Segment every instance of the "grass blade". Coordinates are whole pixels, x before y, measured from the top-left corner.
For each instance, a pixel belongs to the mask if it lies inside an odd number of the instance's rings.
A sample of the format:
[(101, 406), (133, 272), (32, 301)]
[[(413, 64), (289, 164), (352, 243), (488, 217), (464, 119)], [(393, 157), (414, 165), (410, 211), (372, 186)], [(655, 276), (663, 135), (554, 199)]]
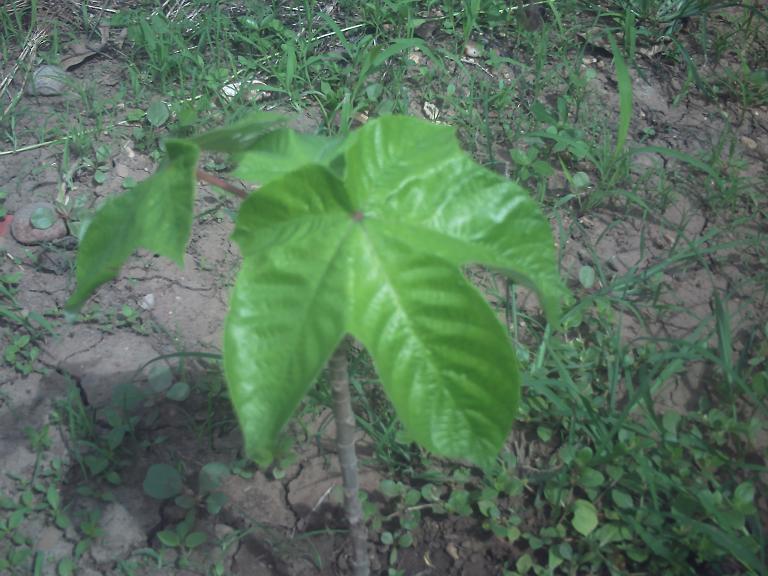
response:
[(619, 121), (614, 156), (618, 156), (622, 152), (628, 136), (632, 113), (633, 103), (632, 84), (628, 68), (621, 52), (612, 34), (608, 36), (614, 58), (614, 63), (619, 93), (619, 102), (620, 106)]

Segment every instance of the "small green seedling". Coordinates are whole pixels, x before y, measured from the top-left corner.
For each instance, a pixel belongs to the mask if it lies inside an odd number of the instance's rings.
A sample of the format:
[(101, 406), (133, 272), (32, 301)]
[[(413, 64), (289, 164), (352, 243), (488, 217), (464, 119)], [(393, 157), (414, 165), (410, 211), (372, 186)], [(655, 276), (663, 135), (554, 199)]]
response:
[(517, 185), (475, 163), (460, 148), (453, 128), (406, 117), (381, 117), (342, 138), (300, 134), (281, 126), (282, 118), (261, 114), (233, 126), (192, 138), (166, 141), (167, 161), (152, 177), (136, 185), (130, 192), (105, 203), (84, 232), (77, 261), (77, 288), (66, 307), (74, 313), (98, 286), (114, 277), (125, 260), (140, 246), (181, 263), (191, 230), (198, 159), (201, 151), (228, 153), (236, 164), (234, 176), (262, 187), (246, 196), (237, 218), (234, 236), (244, 260), (231, 297), (224, 342), (224, 363), (230, 396), (243, 431), (248, 454), (264, 465), (280, 452), (281, 430), (327, 362), (329, 367), (347, 512), (352, 534), (354, 575), (368, 574), (367, 535), (358, 496), (357, 469), (345, 342), (348, 334), (360, 340), (370, 352), (384, 388), (410, 437), (437, 454), (484, 464), (493, 462), (509, 432), (520, 397), (520, 378), (516, 355), (506, 331), (479, 291), (464, 278), (460, 267), (473, 263), (488, 266), (537, 291), (548, 319), (555, 320), (565, 291), (559, 278), (549, 225), (527, 193)]

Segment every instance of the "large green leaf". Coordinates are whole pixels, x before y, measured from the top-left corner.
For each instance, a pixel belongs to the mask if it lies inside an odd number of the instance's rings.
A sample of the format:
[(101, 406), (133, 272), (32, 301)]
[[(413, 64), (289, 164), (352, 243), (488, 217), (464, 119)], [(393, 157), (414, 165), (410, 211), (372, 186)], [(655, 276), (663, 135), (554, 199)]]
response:
[(96, 213), (86, 229), (80, 244), (77, 260), (77, 288), (66, 304), (67, 310), (77, 311), (97, 287), (115, 277), (122, 265), (136, 249), (141, 247), (167, 257), (182, 265), (184, 253), (191, 229), (194, 193), (196, 183), (195, 172), (199, 152), (198, 147), (185, 141), (171, 140), (166, 143), (168, 157), (166, 163), (154, 174), (123, 195), (108, 200)]
[[(225, 334), (225, 365), (233, 402), (244, 430), (249, 453), (261, 460), (269, 460), (277, 435), (345, 333), (358, 337), (371, 353), (385, 389), (410, 436), (438, 454), (484, 463), (496, 455), (510, 429), (519, 398), (519, 372), (506, 331), (479, 292), (463, 278), (459, 265), (476, 261), (503, 269), (537, 289), (551, 317), (555, 317), (563, 289), (557, 274), (551, 235), (546, 221), (522, 189), (475, 164), (459, 149), (453, 130), (406, 118), (386, 118), (372, 122), (354, 134), (344, 147), (345, 172), (341, 178), (326, 166), (311, 163), (282, 177), (272, 174), (267, 185), (249, 197), (240, 210), (235, 235), (245, 260), (236, 284)], [(240, 167), (258, 180), (265, 168), (260, 159), (251, 165), (246, 154)]]
[(230, 395), (244, 433), (248, 453), (258, 461), (264, 462), (270, 459), (276, 436), (321, 370), (343, 336), (345, 328), (345, 303), (340, 296), (346, 293), (348, 271), (344, 264), (350, 234), (353, 230), (347, 211), (334, 197), (342, 184), (320, 167), (310, 167), (285, 177), (278, 186), (267, 186), (247, 199), (242, 206), (234, 235), (245, 257), (232, 295), (225, 329), (224, 360)]
[(348, 330), (363, 342), (372, 356), (383, 385), (407, 431), (423, 445), (444, 456), (470, 459), (482, 464), (495, 457), (507, 435), (517, 409), (520, 383), (515, 353), (509, 344), (507, 334), (482, 296), (451, 263), (383, 233), (385, 226), (378, 222), (360, 222), (361, 233), (354, 260), (353, 293), (348, 296), (350, 307)]

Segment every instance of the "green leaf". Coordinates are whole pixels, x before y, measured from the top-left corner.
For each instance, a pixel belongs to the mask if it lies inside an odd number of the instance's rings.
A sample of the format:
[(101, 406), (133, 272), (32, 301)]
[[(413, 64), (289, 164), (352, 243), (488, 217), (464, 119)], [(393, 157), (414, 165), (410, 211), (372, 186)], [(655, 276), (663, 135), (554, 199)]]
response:
[(65, 530), (71, 526), (71, 521), (69, 517), (64, 513), (59, 511), (54, 514), (54, 522), (56, 526), (63, 530)]
[(413, 536), (409, 531), (400, 535), (398, 539), (398, 546), (402, 548), (410, 548), (413, 544)]
[(403, 486), (401, 483), (388, 479), (382, 479), (379, 484), (379, 491), (387, 498), (393, 498), (400, 495), (402, 492)]
[(668, 440), (673, 441), (677, 440), (678, 428), (682, 418), (680, 414), (673, 410), (669, 410), (662, 415), (662, 425), (665, 431), (665, 439)]
[(600, 486), (604, 483), (605, 479), (604, 475), (599, 471), (593, 468), (586, 468), (581, 472), (581, 476), (579, 482), (580, 485), (585, 488), (596, 488)]
[(57, 570), (58, 576), (72, 576), (74, 573), (75, 565), (74, 561), (70, 558), (64, 558), (59, 562), (57, 566)]
[(28, 547), (24, 547), (22, 548), (16, 548), (11, 550), (8, 557), (11, 565), (14, 566), (19, 566), (23, 564), (26, 564), (29, 559), (33, 553), (32, 549)]
[(53, 510), (57, 510), (59, 508), (61, 500), (60, 499), (60, 495), (57, 488), (51, 484), (46, 491), (46, 498), (48, 503)]
[(516, 412), (519, 399), (519, 378), (516, 355), (508, 342), (507, 334), (479, 292), (467, 283), (458, 268), (443, 260), (413, 249), (389, 236), (372, 221), (355, 258), (356, 265), (349, 331), (361, 340), (371, 354), (382, 383), (408, 433), (427, 448), (447, 457), (467, 458), (481, 464), (494, 459), (507, 435)]
[(157, 533), (157, 537), (163, 545), (170, 547), (177, 547), (180, 543), (178, 535), (175, 531), (168, 530), (164, 530)]
[(164, 102), (157, 100), (151, 104), (146, 113), (147, 119), (152, 126), (156, 128), (161, 126), (166, 123), (170, 115), (170, 111), (168, 107)]
[(631, 495), (624, 491), (619, 489), (614, 489), (610, 492), (614, 503), (620, 508), (626, 509), (630, 509), (634, 507), (634, 503)]
[(595, 271), (593, 267), (586, 265), (580, 267), (579, 274), (579, 281), (585, 289), (590, 289), (594, 286), (595, 280)]
[(189, 385), (185, 382), (178, 382), (173, 384), (170, 389), (166, 393), (166, 397), (170, 400), (180, 402), (186, 400), (189, 396), (191, 389)]
[(541, 425), (537, 427), (537, 434), (539, 438), (543, 442), (548, 442), (552, 439), (553, 431), (551, 427)]
[(414, 489), (408, 489), (405, 494), (403, 500), (404, 504), (408, 507), (410, 506), (414, 506), (420, 502), (421, 498), (421, 494), (418, 490)]
[(155, 499), (161, 500), (173, 498), (181, 493), (183, 488), (182, 478), (178, 471), (173, 467), (167, 464), (162, 463), (151, 465), (148, 470), (143, 483), (143, 489), (146, 494)]
[(740, 512), (748, 514), (753, 513), (755, 509), (754, 505), (755, 491), (755, 487), (753, 483), (749, 481), (746, 481), (739, 484), (735, 489), (733, 499), (736, 510)]
[(86, 455), (83, 460), (88, 468), (92, 475), (97, 475), (106, 470), (109, 465), (109, 460), (103, 456), (97, 455)]
[(173, 374), (170, 367), (166, 364), (162, 362), (156, 362), (149, 367), (148, 374), (148, 382), (151, 389), (157, 393), (164, 393), (173, 385)]
[(120, 426), (110, 430), (106, 436), (107, 444), (110, 450), (114, 450), (122, 443), (125, 436), (126, 430), (125, 426)]
[[(224, 340), (224, 364), (231, 397), (244, 433), (248, 454), (261, 463), (270, 461), (278, 433), (318, 375), (344, 334), (344, 301), (340, 296), (346, 292), (347, 272), (338, 262), (343, 257), (350, 219), (333, 196), (339, 186), (334, 177), (319, 167), (311, 166), (264, 187), (259, 193), (251, 194), (242, 206), (233, 238), (239, 243), (244, 259), (231, 299)], [(254, 354), (253, 350), (264, 350), (265, 354)]]
[(212, 492), (207, 496), (205, 501), (206, 505), (206, 509), (209, 514), (213, 515), (218, 514), (225, 504), (227, 503), (228, 499), (227, 495), (221, 492)]
[(318, 164), (329, 166), (338, 155), (342, 140), (338, 137), (331, 137), (298, 133), (286, 128), (273, 131), (260, 138), (250, 149), (240, 156), (240, 163), (233, 175), (247, 181), (257, 182), (263, 185), (308, 164)]
[(558, 277), (549, 225), (522, 189), (474, 163), (459, 148), (452, 129), (408, 118), (385, 118), (371, 122), (352, 136), (345, 147), (345, 171), (340, 175), (318, 164), (309, 164), (270, 182), (248, 197), (241, 208), (234, 236), (245, 259), (232, 295), (225, 331), (224, 362), (230, 394), (244, 432), (248, 453), (262, 463), (271, 459), (277, 435), (346, 332), (360, 339), (371, 353), (385, 389), (411, 437), (438, 454), (490, 463), (505, 440), (517, 407), (520, 385), (516, 357), (505, 330), (480, 293), (464, 279), (459, 266), (475, 261), (499, 268), (540, 292), (547, 313), (555, 320), (564, 290)]
[(469, 516), (472, 514), (472, 510), (470, 500), (470, 494), (465, 490), (454, 490), (451, 494), (446, 504), (450, 511), (461, 516)]
[(30, 223), (32, 227), (41, 230), (45, 230), (51, 228), (55, 223), (57, 219), (56, 212), (50, 207), (44, 206), (40, 206), (33, 211), (30, 217)]
[(77, 259), (77, 288), (66, 304), (67, 311), (76, 312), (96, 288), (116, 276), (120, 267), (138, 247), (142, 247), (171, 259), (181, 266), (185, 249), (191, 229), (195, 182), (195, 172), (199, 151), (197, 147), (184, 141), (171, 140), (166, 143), (168, 160), (164, 166), (129, 192), (109, 200), (97, 211), (82, 237)]
[(590, 184), (590, 179), (589, 175), (584, 172), (580, 171), (574, 173), (571, 180), (571, 183), (574, 188), (578, 190), (584, 188)]
[(579, 499), (574, 502), (572, 525), (577, 532), (584, 536), (588, 536), (597, 527), (598, 523), (597, 511), (593, 504), (587, 500)]
[(351, 135), (346, 154), (346, 184), (353, 202), (368, 217), (386, 225), (387, 235), (407, 239), (410, 245), (459, 265), (478, 263), (499, 269), (538, 293), (550, 321), (557, 321), (561, 301), (567, 293), (558, 275), (554, 246), (549, 225), (534, 202), (520, 186), (478, 165), (460, 149), (453, 126), (437, 125), (413, 118), (392, 116), (370, 122)]
[(733, 557), (755, 574), (766, 574), (766, 564), (749, 547), (742, 538), (739, 538), (715, 526), (701, 522), (692, 518), (682, 517), (675, 515), (678, 522), (685, 527), (689, 526), (699, 533), (706, 536), (709, 540), (722, 550)]
[(555, 171), (549, 163), (543, 160), (537, 160), (533, 162), (532, 167), (534, 171), (539, 177), (543, 179), (553, 175)]
[[(512, 160), (517, 164), (521, 166), (527, 166), (531, 164), (535, 156), (536, 155), (529, 156), (526, 151), (518, 149), (513, 149), (509, 152)], [(532, 149), (535, 151), (536, 149)]]
[(616, 142), (614, 152), (614, 156), (622, 152), (628, 136), (632, 114), (633, 102), (632, 83), (628, 68), (613, 35), (609, 33), (608, 37), (613, 55), (619, 94), (620, 108)]
[(517, 559), (515, 567), (517, 571), (521, 574), (526, 574), (533, 568), (534, 564), (532, 557), (528, 554), (524, 554)]
[(127, 108), (125, 111), (125, 119), (129, 122), (136, 122), (142, 120), (145, 114), (143, 110), (134, 108)]
[(207, 541), (207, 534), (203, 532), (197, 531), (191, 533), (187, 535), (184, 541), (184, 545), (188, 548), (194, 548), (199, 546)]
[(217, 489), (221, 484), (223, 479), (230, 474), (229, 467), (225, 464), (218, 462), (209, 462), (202, 467), (199, 473), (198, 480), (198, 493), (204, 494)]

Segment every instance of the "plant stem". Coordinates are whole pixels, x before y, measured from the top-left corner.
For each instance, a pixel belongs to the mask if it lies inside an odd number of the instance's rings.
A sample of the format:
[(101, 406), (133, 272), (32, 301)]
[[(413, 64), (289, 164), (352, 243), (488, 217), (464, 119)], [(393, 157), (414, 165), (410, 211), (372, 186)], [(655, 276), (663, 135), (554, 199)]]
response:
[(329, 361), (329, 369), (333, 400), (333, 409), (337, 432), (336, 441), (343, 481), (345, 509), (349, 523), (353, 550), (352, 568), (354, 576), (368, 576), (370, 569), (367, 547), (367, 528), (363, 518), (362, 509), (358, 496), (359, 486), (355, 448), (355, 418), (352, 411), (347, 356), (348, 342), (346, 337), (339, 345)]
[(197, 169), (196, 175), (198, 179), (218, 187), (226, 191), (234, 194), (243, 199), (247, 197), (248, 191), (242, 188), (236, 186), (217, 176), (207, 172), (201, 169)]

